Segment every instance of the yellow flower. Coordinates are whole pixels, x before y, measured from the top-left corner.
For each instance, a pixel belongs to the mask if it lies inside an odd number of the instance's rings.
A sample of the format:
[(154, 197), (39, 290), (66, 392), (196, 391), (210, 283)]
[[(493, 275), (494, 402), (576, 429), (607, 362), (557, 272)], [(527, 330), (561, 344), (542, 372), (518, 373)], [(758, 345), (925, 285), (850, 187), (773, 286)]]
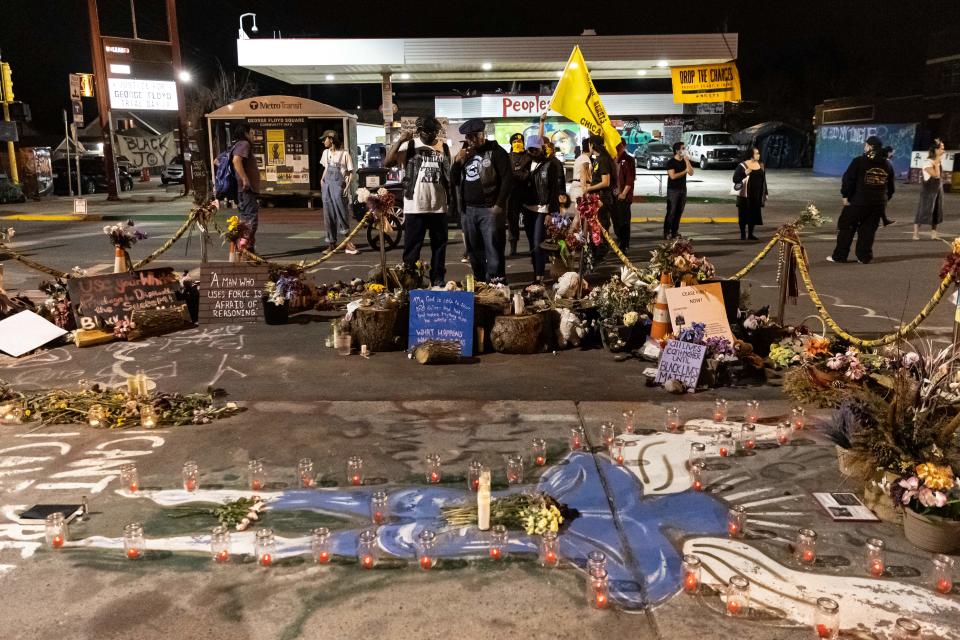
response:
[(953, 471), (949, 465), (937, 465), (933, 463), (924, 463), (917, 466), (916, 471), (918, 477), (922, 479), (927, 487), (934, 490), (944, 490), (953, 487), (954, 483), (954, 478)]
[(674, 266), (682, 271), (687, 270), (688, 266), (687, 260), (682, 256), (678, 256), (674, 261)]
[(239, 225), (239, 220), (238, 216), (233, 216), (228, 219), (228, 232), (235, 231)]
[(952, 252), (955, 254), (960, 254), (960, 237), (954, 239), (952, 243)]
[(376, 283), (372, 283), (365, 285), (368, 292), (376, 294), (382, 293), (385, 289), (384, 285)]
[(25, 409), (24, 414), (26, 416), (30, 416), (32, 412), (28, 409)]

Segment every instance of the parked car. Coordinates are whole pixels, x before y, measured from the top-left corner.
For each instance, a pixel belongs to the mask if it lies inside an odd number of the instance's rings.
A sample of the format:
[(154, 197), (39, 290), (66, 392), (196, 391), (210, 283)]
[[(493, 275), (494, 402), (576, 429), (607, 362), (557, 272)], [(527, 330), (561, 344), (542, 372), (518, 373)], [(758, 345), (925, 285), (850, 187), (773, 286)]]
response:
[[(108, 191), (108, 182), (105, 167), (105, 160), (101, 155), (91, 157), (80, 157), (80, 177), (83, 194), (90, 194)], [(55, 195), (69, 195), (67, 160), (62, 158), (53, 161), (53, 171), (54, 191)], [(132, 176), (123, 168), (118, 166), (118, 188), (122, 191), (129, 191), (133, 189), (134, 182)], [(70, 179), (72, 183), (74, 193), (78, 192), (75, 160), (71, 158), (70, 167)]]
[(673, 151), (671, 145), (658, 142), (650, 142), (639, 147), (634, 154), (635, 159), (638, 167), (644, 167), (649, 170), (665, 167), (667, 162), (673, 155)]
[(177, 155), (172, 160), (162, 171), (161, 176), (161, 182), (163, 185), (172, 184), (179, 184), (183, 183), (184, 177), (184, 167), (182, 157), (183, 156)]
[(740, 154), (739, 148), (733, 141), (730, 134), (718, 131), (691, 131), (683, 133), (682, 140), (686, 146), (687, 153), (692, 163), (697, 163), (702, 170), (717, 166), (733, 167), (738, 163)]

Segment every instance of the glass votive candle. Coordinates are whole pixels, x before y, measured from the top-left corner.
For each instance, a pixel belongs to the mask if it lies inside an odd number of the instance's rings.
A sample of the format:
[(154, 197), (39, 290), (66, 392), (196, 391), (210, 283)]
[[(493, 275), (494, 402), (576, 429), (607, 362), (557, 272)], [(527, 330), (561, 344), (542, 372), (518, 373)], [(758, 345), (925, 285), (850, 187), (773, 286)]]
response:
[(546, 531), (541, 535), (539, 547), (539, 559), (541, 566), (549, 568), (556, 567), (559, 561), (559, 543), (557, 533), (550, 531)]
[(508, 539), (506, 526), (498, 524), (491, 527), (489, 534), (489, 557), (494, 560), (499, 560), (503, 558), (506, 552), (506, 547)]
[(812, 529), (803, 528), (798, 531), (795, 546), (795, 553), (797, 560), (803, 564), (811, 565), (815, 563), (817, 554), (816, 550), (818, 534)]
[(728, 536), (731, 538), (739, 538), (743, 536), (747, 513), (745, 507), (741, 505), (737, 505), (728, 511)]
[(359, 456), (351, 456), (347, 461), (346, 475), (348, 484), (352, 486), (361, 486), (364, 481), (363, 459)]
[(135, 464), (129, 463), (121, 466), (120, 470), (121, 474), (121, 482), (125, 491), (130, 494), (136, 493), (139, 489), (140, 486), (138, 470)]
[(467, 480), (468, 490), (475, 492), (479, 489), (480, 476), (483, 470), (483, 466), (481, 462), (477, 461), (471, 461), (468, 467)]
[(721, 431), (718, 443), (718, 453), (720, 457), (725, 457), (732, 456), (736, 450), (736, 444), (730, 431)]
[(803, 430), (806, 424), (805, 417), (805, 409), (799, 406), (792, 409), (791, 416), (791, 422), (794, 430)]
[(607, 562), (606, 555), (601, 551), (595, 550), (588, 553), (586, 566), (588, 575), (592, 576), (607, 575)]
[(320, 564), (327, 564), (331, 561), (330, 540), (330, 530), (326, 526), (313, 529), (311, 537), (311, 548), (315, 563)]
[(894, 632), (892, 636), (892, 640), (918, 640), (922, 637), (921, 628), (918, 622), (909, 618), (898, 618), (895, 622)]
[(418, 534), (417, 551), (418, 562), (420, 569), (425, 571), (433, 568), (436, 563), (436, 534), (432, 530), (424, 529)]
[(836, 640), (839, 633), (839, 605), (835, 600), (825, 597), (817, 598), (814, 620), (815, 630), (818, 638), (828, 640)]
[(544, 466), (546, 463), (546, 441), (542, 438), (533, 438), (531, 445), (532, 460), (536, 466)]
[(934, 588), (940, 593), (945, 594), (950, 593), (953, 589), (953, 573), (954, 561), (950, 556), (943, 554), (935, 554), (932, 559)]
[(314, 461), (310, 458), (300, 458), (297, 467), (297, 475), (299, 486), (302, 488), (309, 488), (315, 485), (314, 466)]
[(268, 528), (264, 528), (256, 531), (254, 551), (257, 563), (261, 566), (268, 567), (272, 565), (275, 560), (276, 550), (275, 536), (272, 529)]
[(507, 472), (506, 472), (508, 484), (519, 484), (523, 482), (524, 473), (523, 458), (520, 454), (516, 454), (508, 456), (507, 465)]
[(263, 462), (261, 459), (253, 459), (248, 462), (248, 476), (250, 489), (253, 491), (259, 491), (263, 489), (265, 485), (265, 472)]
[(377, 534), (375, 530), (367, 530), (362, 531), (358, 538), (357, 551), (357, 556), (358, 562), (363, 569), (371, 569), (375, 566), (378, 555), (378, 551)]
[(694, 442), (690, 444), (689, 463), (691, 467), (700, 463), (704, 463), (706, 459), (706, 444), (699, 442)]
[(48, 515), (45, 520), (45, 537), (48, 547), (55, 550), (63, 547), (67, 539), (67, 525), (62, 512), (55, 512)]
[(102, 427), (105, 417), (105, 411), (103, 406), (99, 404), (93, 404), (89, 409), (87, 415), (87, 421), (89, 426), (94, 427)]
[(352, 338), (350, 334), (345, 332), (340, 332), (335, 339), (335, 346), (340, 356), (348, 356), (351, 354), (352, 346)]
[(753, 450), (756, 446), (756, 425), (752, 423), (745, 423), (741, 426), (740, 435), (740, 447), (744, 450)]
[(576, 427), (578, 428), (572, 428), (570, 433), (569, 444), (571, 452), (574, 452), (582, 450), (585, 440), (584, 433), (582, 428)]
[(776, 429), (776, 434), (777, 442), (781, 445), (785, 445), (789, 441), (792, 429), (792, 426), (790, 422), (781, 422)]
[(145, 544), (144, 539), (143, 527), (141, 523), (131, 523), (124, 526), (123, 531), (123, 544), (126, 557), (131, 560), (139, 559), (143, 553)]
[(615, 437), (616, 433), (615, 425), (611, 422), (603, 422), (600, 427), (600, 434), (603, 445), (609, 448)]
[(144, 404), (139, 407), (139, 415), (141, 426), (146, 429), (155, 428), (157, 425), (157, 414), (153, 406), (149, 404)]
[(598, 575), (588, 574), (587, 585), (587, 597), (588, 605), (597, 609), (606, 609), (609, 604), (609, 582), (607, 573), (605, 570)]
[(701, 573), (702, 567), (700, 559), (696, 555), (689, 554), (682, 557), (682, 587), (685, 593), (690, 594), (694, 594), (698, 592), (701, 584)]
[(624, 461), (624, 455), (623, 451), (625, 442), (620, 438), (615, 438), (609, 449), (609, 455), (612, 461), (618, 464), (622, 465)]
[(386, 491), (380, 490), (374, 492), (371, 498), (370, 514), (371, 522), (375, 525), (380, 525), (387, 521), (387, 511), (388, 495)]
[(182, 467), (182, 483), (184, 491), (191, 493), (196, 491), (199, 486), (199, 482), (198, 478), (199, 474), (198, 469), (198, 464), (194, 461), (186, 461)]
[(701, 461), (690, 466), (691, 485), (691, 489), (698, 492), (703, 491), (704, 487), (704, 471), (705, 463)]
[(225, 563), (229, 560), (230, 554), (230, 531), (226, 526), (220, 525), (213, 528), (211, 534), (211, 551), (214, 561), (218, 563)]
[(884, 540), (877, 538), (871, 538), (866, 541), (865, 549), (866, 551), (866, 567), (869, 574), (873, 577), (881, 577), (885, 570), (885, 544)]
[(743, 421), (750, 423), (757, 423), (760, 416), (760, 405), (758, 400), (749, 400), (746, 404), (745, 420)]
[(664, 425), (666, 430), (672, 432), (678, 431), (680, 427), (680, 416), (678, 407), (673, 406), (667, 408), (665, 412), (665, 420)]
[(736, 575), (730, 578), (726, 590), (726, 614), (730, 616), (740, 616), (746, 614), (749, 609), (749, 595), (750, 585), (748, 580), (744, 576)]
[(430, 453), (426, 455), (425, 465), (426, 463), (425, 475), (427, 483), (439, 483), (441, 480), (441, 458), (439, 453)]
[(627, 410), (622, 413), (623, 425), (623, 434), (635, 434), (636, 424), (635, 412), (632, 410)]
[(728, 414), (728, 401), (723, 398), (716, 398), (713, 413), (713, 422), (726, 422)]

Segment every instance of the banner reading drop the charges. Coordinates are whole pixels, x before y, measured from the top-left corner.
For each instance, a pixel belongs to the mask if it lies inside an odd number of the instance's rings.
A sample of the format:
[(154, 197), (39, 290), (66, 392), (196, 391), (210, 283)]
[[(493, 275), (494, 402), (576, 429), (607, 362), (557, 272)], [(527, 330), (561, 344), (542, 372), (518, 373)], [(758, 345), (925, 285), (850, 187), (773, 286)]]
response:
[(738, 71), (735, 62), (728, 63), (679, 67), (671, 67), (674, 103), (697, 103), (735, 101), (741, 101), (741, 89)]

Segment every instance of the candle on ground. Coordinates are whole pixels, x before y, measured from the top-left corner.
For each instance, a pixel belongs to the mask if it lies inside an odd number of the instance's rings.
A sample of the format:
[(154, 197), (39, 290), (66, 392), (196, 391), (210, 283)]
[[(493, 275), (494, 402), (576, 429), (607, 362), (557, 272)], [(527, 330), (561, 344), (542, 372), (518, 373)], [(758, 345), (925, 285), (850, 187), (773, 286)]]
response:
[(685, 591), (690, 593), (695, 592), (698, 588), (698, 580), (696, 575), (692, 572), (688, 572), (684, 577), (683, 583)]
[(226, 562), (229, 558), (229, 554), (227, 550), (221, 550), (216, 553), (215, 559), (218, 563), (222, 563)]
[(266, 567), (272, 565), (272, 558), (271, 554), (266, 553), (261, 555), (259, 561), (260, 565)]
[(819, 638), (832, 638), (833, 630), (828, 626), (821, 623), (816, 625), (816, 630)]
[(502, 558), (502, 550), (498, 547), (492, 547), (489, 552), (490, 557), (495, 560), (498, 560)]
[(731, 600), (727, 602), (727, 611), (733, 615), (738, 615), (741, 610), (741, 603), (737, 600)]
[(362, 557), (362, 564), (363, 568), (367, 569), (371, 569), (374, 564), (374, 559), (372, 555), (366, 555)]
[(812, 549), (807, 549), (803, 551), (802, 556), (803, 561), (809, 563), (815, 561), (815, 553)]
[(545, 458), (546, 457), (537, 455), (535, 459), (535, 464), (538, 466), (543, 466), (545, 463)]
[(139, 558), (140, 554), (140, 550), (136, 548), (129, 548), (126, 553), (127, 557), (132, 560)]
[(433, 562), (431, 557), (425, 555), (420, 558), (420, 565), (421, 569), (425, 570), (429, 570), (432, 566), (432, 562)]
[(873, 560), (870, 564), (870, 571), (871, 575), (877, 577), (881, 576), (884, 572), (884, 565), (882, 561), (878, 560)]
[(259, 491), (263, 488), (262, 483), (260, 480), (253, 480), (251, 483), (251, 489), (255, 491)]
[(51, 541), (52, 548), (59, 548), (63, 546), (64, 542), (64, 537), (61, 535), (54, 535)]
[(551, 551), (547, 551), (545, 555), (545, 561), (549, 564), (555, 564), (557, 560), (557, 556), (555, 552)]
[(361, 485), (361, 478), (360, 476), (356, 474), (352, 476), (351, 481), (352, 485), (357, 486)]
[(937, 590), (941, 593), (946, 594), (952, 591), (953, 585), (952, 581), (945, 578), (940, 578), (937, 583)]

